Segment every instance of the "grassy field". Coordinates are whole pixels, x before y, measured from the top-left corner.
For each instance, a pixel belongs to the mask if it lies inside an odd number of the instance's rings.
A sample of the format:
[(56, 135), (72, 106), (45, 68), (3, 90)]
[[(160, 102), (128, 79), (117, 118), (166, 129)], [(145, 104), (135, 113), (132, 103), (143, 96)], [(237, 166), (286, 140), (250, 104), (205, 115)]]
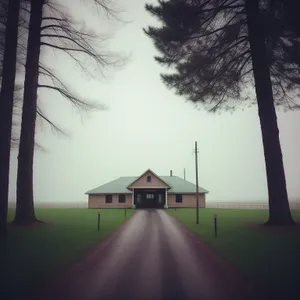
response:
[[(252, 224), (263, 224), (267, 219), (269, 211), (255, 210), (207, 209), (200, 209), (199, 225), (195, 224), (196, 209), (169, 209), (168, 212), (177, 218), (206, 242), (211, 245), (214, 250), (225, 259), (237, 267), (245, 276), (253, 281), (259, 286), (271, 291), (277, 296), (282, 293), (293, 295), (294, 292), (299, 291), (300, 253), (300, 230), (288, 231), (281, 232), (255, 228), (249, 226)], [(218, 219), (218, 235), (216, 239), (214, 235), (213, 213), (217, 213)], [(294, 211), (293, 216), (296, 221), (300, 223), (300, 211)], [(281, 298), (284, 299), (292, 299), (290, 298)]]
[[(41, 283), (84, 255), (88, 249), (114, 232), (125, 220), (123, 209), (101, 209), (101, 227), (99, 233), (97, 230), (97, 210), (79, 209), (53, 209), (45, 208), (43, 209), (36, 209), (37, 218), (50, 224), (30, 229), (10, 228), (8, 240), (5, 244), (0, 244), (0, 284), (1, 296), (3, 291), (7, 298), (2, 300), (11, 299), (15, 299), (37, 284)], [(9, 210), (9, 221), (13, 220), (14, 210)], [(127, 210), (127, 220), (132, 214), (133, 210)]]

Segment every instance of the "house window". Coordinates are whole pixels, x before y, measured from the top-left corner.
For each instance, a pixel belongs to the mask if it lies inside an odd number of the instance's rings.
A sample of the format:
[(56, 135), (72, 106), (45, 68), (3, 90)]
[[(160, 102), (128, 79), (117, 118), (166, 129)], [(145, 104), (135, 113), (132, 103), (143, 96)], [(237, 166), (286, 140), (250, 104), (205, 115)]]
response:
[(147, 176), (147, 182), (151, 182), (151, 176)]
[(119, 203), (125, 203), (125, 195), (124, 194), (120, 194), (119, 197)]
[(176, 194), (176, 202), (180, 202), (181, 204), (182, 200), (182, 194)]
[(111, 203), (112, 203), (112, 195), (106, 195), (105, 198), (105, 202), (106, 204)]
[(154, 199), (154, 194), (146, 194), (146, 198), (149, 199)]

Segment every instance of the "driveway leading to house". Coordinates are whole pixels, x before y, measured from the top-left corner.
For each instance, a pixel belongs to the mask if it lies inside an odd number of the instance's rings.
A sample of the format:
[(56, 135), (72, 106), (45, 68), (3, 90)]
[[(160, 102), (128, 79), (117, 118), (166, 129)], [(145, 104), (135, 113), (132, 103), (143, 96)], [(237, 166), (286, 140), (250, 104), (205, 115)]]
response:
[(251, 290), (247, 284), (229, 268), (228, 270), (219, 264), (214, 255), (208, 252), (204, 245), (192, 235), (187, 233), (185, 228), (163, 210), (138, 210), (125, 226), (109, 240), (101, 244), (87, 257), (44, 289), (38, 293), (37, 299), (91, 300), (135, 299), (168, 300), (181, 299), (188, 300), (192, 299), (206, 300), (259, 299), (251, 294)]

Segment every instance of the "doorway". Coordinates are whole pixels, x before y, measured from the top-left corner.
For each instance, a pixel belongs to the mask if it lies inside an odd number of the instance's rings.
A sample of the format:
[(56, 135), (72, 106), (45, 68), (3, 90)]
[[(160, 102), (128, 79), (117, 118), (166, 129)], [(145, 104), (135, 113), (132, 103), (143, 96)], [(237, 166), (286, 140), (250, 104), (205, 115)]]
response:
[(135, 195), (134, 200), (136, 208), (164, 208), (165, 200), (165, 190), (161, 190), (151, 189), (152, 190), (146, 189), (138, 189), (134, 191)]

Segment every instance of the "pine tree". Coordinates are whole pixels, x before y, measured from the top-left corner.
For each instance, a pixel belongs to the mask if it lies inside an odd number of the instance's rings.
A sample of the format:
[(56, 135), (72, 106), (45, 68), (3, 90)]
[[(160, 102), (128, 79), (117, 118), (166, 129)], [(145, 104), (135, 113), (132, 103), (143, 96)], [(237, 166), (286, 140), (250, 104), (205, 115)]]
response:
[[(146, 10), (158, 19), (162, 24), (161, 28), (150, 26), (145, 32), (153, 41), (161, 55), (155, 57), (156, 61), (173, 69), (171, 73), (161, 75), (163, 81), (167, 86), (194, 103), (203, 107), (212, 112), (223, 110), (233, 110), (238, 105), (257, 103), (261, 128), (266, 168), (269, 199), (269, 219), (266, 224), (271, 225), (289, 225), (294, 224), (290, 211), (278, 129), (275, 105), (279, 105), (289, 109), (300, 107), (293, 101), (293, 96), (296, 92), (299, 83), (296, 79), (296, 74), (300, 69), (292, 60), (286, 60), (287, 52), (283, 44), (294, 40), (295, 36), (290, 36), (283, 28), (283, 18), (278, 18), (277, 2), (274, 10), (272, 1), (246, 0), (171, 0), (159, 1), (158, 5), (146, 5)], [(247, 87), (255, 85), (256, 101), (251, 101), (251, 93)], [(284, 72), (283, 69), (288, 70), (292, 64), (293, 72)], [(295, 29), (290, 25), (290, 29), (293, 33)]]

